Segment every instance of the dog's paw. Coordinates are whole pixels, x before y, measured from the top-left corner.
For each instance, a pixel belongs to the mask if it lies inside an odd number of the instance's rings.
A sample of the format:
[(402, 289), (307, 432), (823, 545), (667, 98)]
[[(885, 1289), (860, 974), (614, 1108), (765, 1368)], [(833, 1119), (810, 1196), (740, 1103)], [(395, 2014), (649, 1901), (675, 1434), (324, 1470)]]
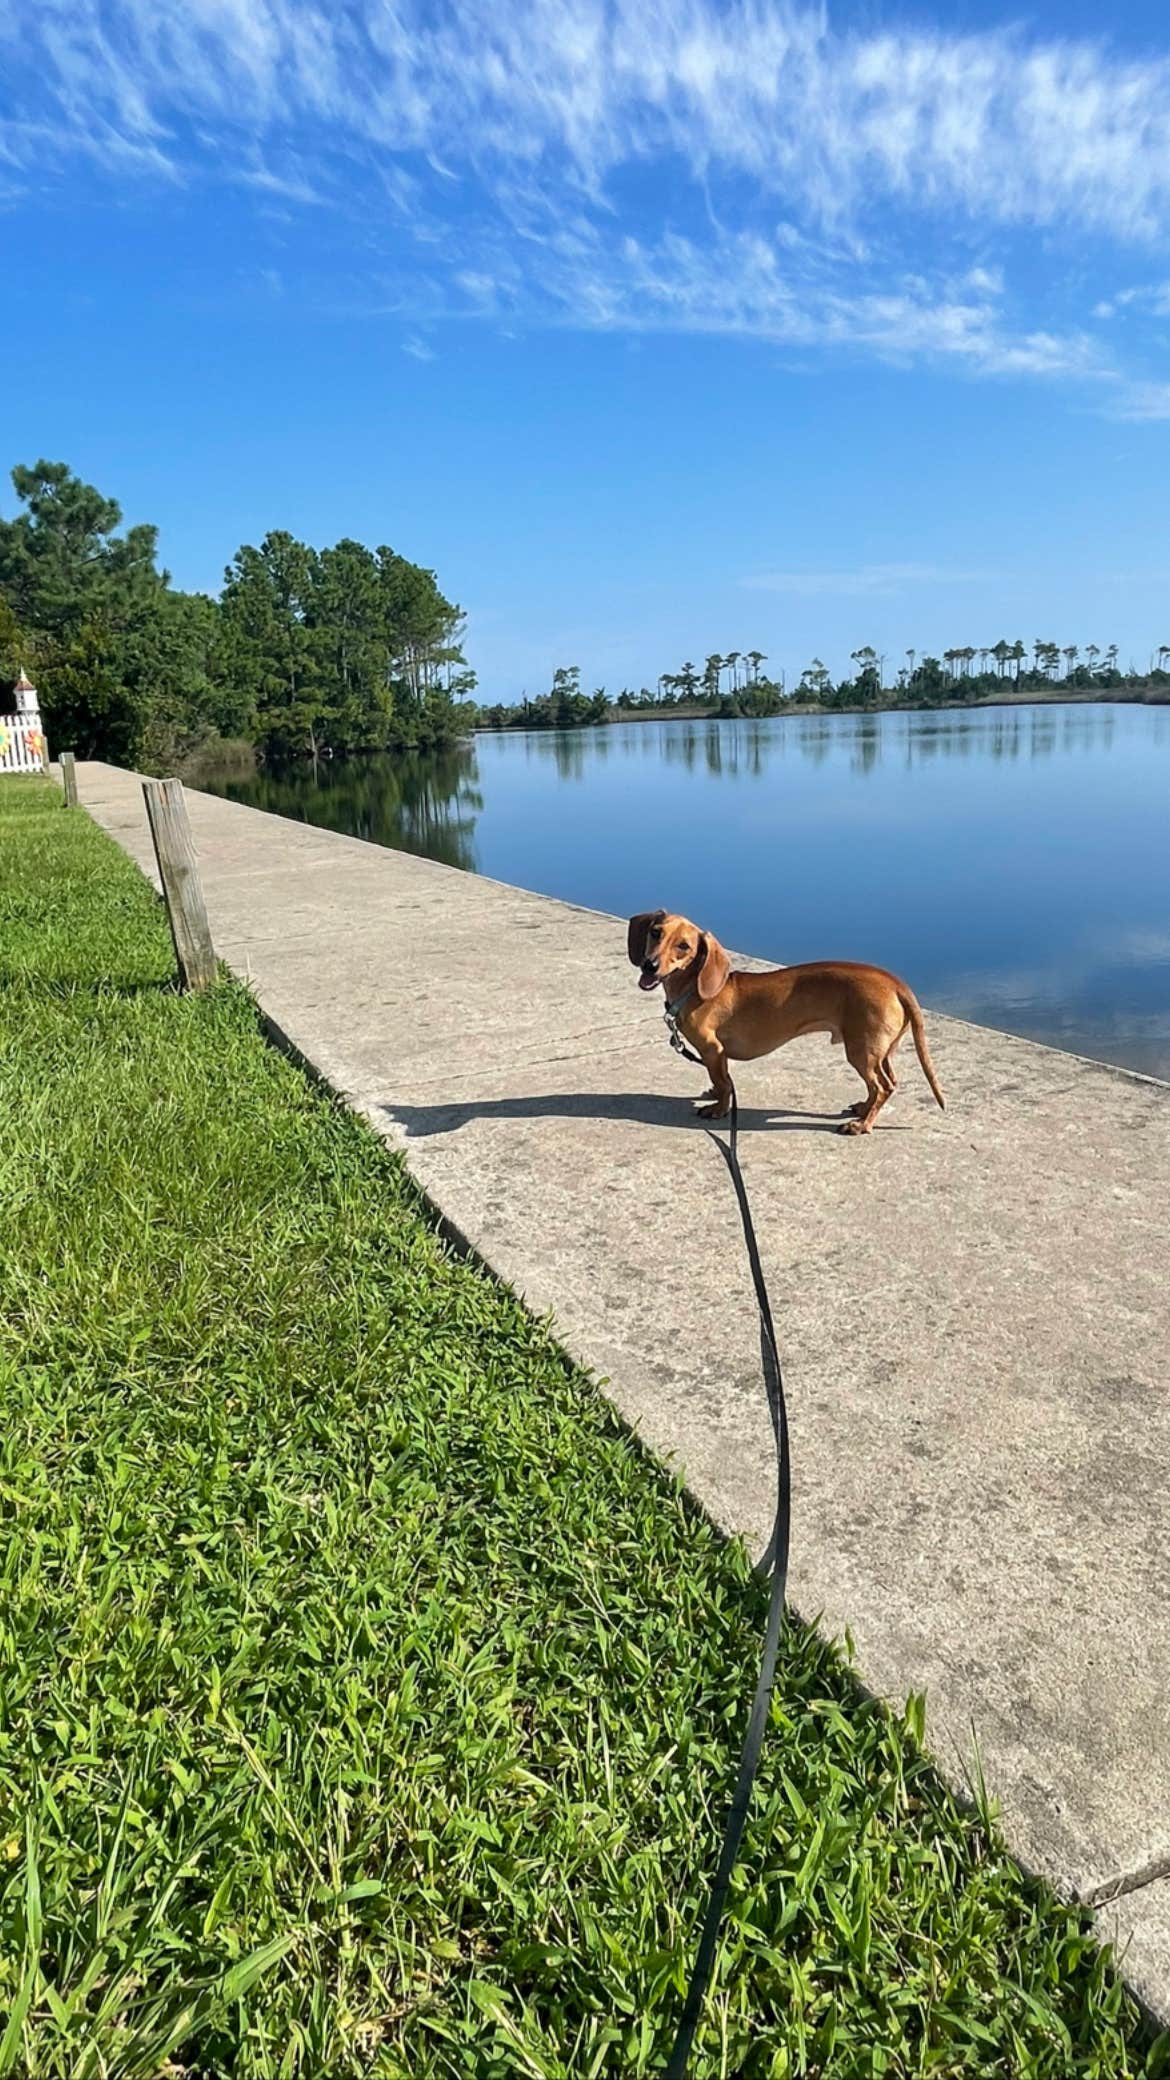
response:
[(864, 1124), (861, 1116), (855, 1115), (845, 1120), (837, 1129), (839, 1134), (851, 1136), (871, 1132), (870, 1126)]
[(712, 1104), (699, 1106), (696, 1116), (703, 1119), (718, 1119), (728, 1116), (730, 1108), (714, 1103)]

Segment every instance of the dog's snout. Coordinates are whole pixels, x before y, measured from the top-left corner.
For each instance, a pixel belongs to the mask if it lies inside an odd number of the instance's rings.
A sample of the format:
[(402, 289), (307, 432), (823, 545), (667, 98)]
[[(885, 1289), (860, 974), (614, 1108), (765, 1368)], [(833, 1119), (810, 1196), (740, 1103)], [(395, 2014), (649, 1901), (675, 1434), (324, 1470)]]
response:
[(643, 961), (642, 970), (645, 975), (657, 975), (658, 969), (658, 962), (656, 957), (652, 958), (648, 957)]

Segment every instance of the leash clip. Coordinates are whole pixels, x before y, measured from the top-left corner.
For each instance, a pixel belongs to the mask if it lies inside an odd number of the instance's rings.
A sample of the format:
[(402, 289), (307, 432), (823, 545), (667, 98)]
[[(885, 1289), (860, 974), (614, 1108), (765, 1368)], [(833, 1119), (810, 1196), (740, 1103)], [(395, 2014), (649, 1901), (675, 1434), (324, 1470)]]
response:
[(664, 1009), (664, 1019), (667, 1029), (671, 1047), (686, 1061), (700, 1067), (704, 1066), (700, 1057), (687, 1046), (680, 1032), (679, 1015), (675, 1007), (668, 1004)]

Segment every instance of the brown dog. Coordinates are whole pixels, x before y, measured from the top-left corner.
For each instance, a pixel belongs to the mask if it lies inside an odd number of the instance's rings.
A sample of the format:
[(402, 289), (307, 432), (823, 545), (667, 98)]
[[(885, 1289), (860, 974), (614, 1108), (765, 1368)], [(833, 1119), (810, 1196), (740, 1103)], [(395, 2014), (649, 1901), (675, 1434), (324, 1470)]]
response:
[(920, 1006), (912, 990), (892, 974), (876, 967), (846, 962), (809, 963), (762, 973), (733, 971), (720, 942), (688, 920), (660, 909), (631, 917), (628, 929), (628, 959), (641, 970), (639, 987), (650, 991), (662, 983), (672, 1021), (701, 1059), (711, 1078), (710, 1103), (702, 1108), (702, 1117), (723, 1117), (730, 1110), (732, 1087), (727, 1062), (760, 1058), (803, 1034), (827, 1032), (865, 1083), (867, 1097), (853, 1107), (841, 1133), (868, 1133), (897, 1084), (891, 1056), (907, 1030), (911, 1030), (920, 1064), (940, 1109), (944, 1104), (927, 1045)]

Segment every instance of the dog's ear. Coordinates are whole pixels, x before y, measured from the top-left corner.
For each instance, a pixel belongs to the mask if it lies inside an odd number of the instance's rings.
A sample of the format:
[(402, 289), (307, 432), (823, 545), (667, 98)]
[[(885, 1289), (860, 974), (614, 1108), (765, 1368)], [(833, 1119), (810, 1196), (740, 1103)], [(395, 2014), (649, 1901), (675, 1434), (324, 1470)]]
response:
[(700, 936), (700, 966), (697, 979), (698, 994), (702, 1000), (708, 1001), (718, 995), (725, 985), (730, 975), (730, 962), (724, 949), (713, 935), (704, 932)]
[(640, 913), (630, 918), (628, 924), (627, 949), (630, 963), (640, 968), (646, 959), (649, 931), (652, 926), (660, 922), (666, 914), (663, 908), (650, 912)]

